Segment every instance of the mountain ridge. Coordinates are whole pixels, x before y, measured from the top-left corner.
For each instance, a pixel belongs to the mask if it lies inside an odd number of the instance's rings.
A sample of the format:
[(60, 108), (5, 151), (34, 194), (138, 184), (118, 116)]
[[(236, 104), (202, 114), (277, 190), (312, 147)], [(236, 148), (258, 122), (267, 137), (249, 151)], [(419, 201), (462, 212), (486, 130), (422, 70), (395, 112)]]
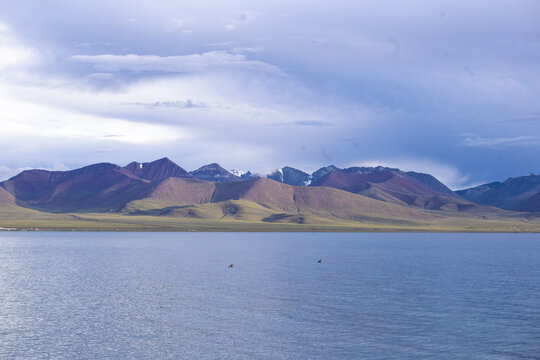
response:
[(239, 181), (242, 180), (241, 177), (235, 175), (218, 164), (216, 163), (212, 163), (210, 164), (204, 165), (198, 169), (190, 172), (190, 174), (199, 179), (208, 181), (221, 182)]
[(45, 211), (57, 212), (78, 211), (114, 211), (120, 209), (123, 205), (123, 200), (139, 196), (143, 196), (144, 192), (148, 187), (149, 181), (138, 177), (124, 168), (110, 163), (100, 163), (91, 165), (78, 169), (66, 171), (26, 170), (4, 182), (0, 183), (1, 187), (8, 191), (15, 198), (18, 205)]
[(140, 178), (151, 181), (157, 181), (164, 180), (170, 177), (184, 177), (188, 178), (193, 176), (188, 172), (166, 157), (154, 161), (145, 163), (132, 162), (124, 167), (124, 168)]
[(540, 175), (528, 174), (530, 175), (509, 178), (503, 182), (493, 182), (466, 189), (456, 191), (457, 194), (466, 199), (480, 204), (498, 207), (507, 210), (529, 212), (536, 212), (540, 211)]
[[(211, 163), (189, 173), (168, 158), (145, 163), (132, 162), (124, 167), (109, 163), (99, 163), (68, 171), (26, 170), (0, 184), (0, 207), (22, 207), (52, 213), (112, 213), (130, 216), (141, 215), (219, 221), (224, 220), (303, 224), (332, 223), (408, 223), (442, 221), (446, 219), (476, 219), (480, 221), (494, 219), (509, 221), (535, 219), (535, 215), (508, 212), (486, 204), (478, 204), (457, 195), (431, 175), (384, 167), (353, 167), (342, 169), (332, 165), (318, 169), (311, 175), (291, 167), (282, 167), (278, 181), (265, 177), (244, 179), (231, 173), (216, 163)], [(540, 195), (531, 193), (521, 208), (536, 211)], [(488, 188), (503, 187), (505, 183), (490, 183)]]

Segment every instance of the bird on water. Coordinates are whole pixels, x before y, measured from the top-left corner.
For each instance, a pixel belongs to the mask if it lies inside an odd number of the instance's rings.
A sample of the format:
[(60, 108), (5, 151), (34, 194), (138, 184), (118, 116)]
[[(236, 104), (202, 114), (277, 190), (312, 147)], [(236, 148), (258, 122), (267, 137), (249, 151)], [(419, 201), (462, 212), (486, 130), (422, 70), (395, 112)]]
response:
[(231, 264), (227, 267), (232, 268), (234, 267), (234, 264)]
[(322, 263), (322, 259), (320, 258), (321, 259), (317, 260), (317, 263)]

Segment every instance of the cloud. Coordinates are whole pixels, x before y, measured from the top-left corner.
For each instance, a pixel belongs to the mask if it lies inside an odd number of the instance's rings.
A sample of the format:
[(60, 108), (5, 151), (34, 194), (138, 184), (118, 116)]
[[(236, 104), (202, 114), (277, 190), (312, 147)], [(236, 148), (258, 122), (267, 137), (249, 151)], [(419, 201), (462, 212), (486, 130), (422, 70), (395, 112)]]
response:
[(192, 24), (192, 21), (188, 21), (184, 19), (176, 18), (172, 17), (174, 18), (170, 18), (164, 23), (164, 28), (166, 32), (180, 32), (184, 34), (189, 34), (194, 33), (192, 29), (187, 27), (188, 23)]
[[(33, 169), (29, 167), (17, 168), (11, 168), (5, 165), (0, 165), (0, 181), (3, 181), (17, 175), (23, 171)], [(48, 170), (53, 171), (66, 171), (70, 169), (64, 164), (59, 162), (55, 162), (52, 167), (46, 168), (42, 167), (38, 167), (38, 169)]]
[(178, 101), (166, 101), (144, 102), (130, 102), (122, 103), (122, 105), (135, 106), (141, 106), (147, 108), (175, 108), (186, 109), (197, 108), (204, 109), (212, 106), (204, 102), (194, 101), (190, 99), (186, 100)]
[[(129, 157), (176, 156), (183, 165), (197, 167), (206, 162), (228, 160), (231, 166), (253, 169), (259, 166), (281, 167), (285, 164), (318, 168), (323, 162), (348, 163), (362, 157), (373, 159), (417, 158), (438, 159), (475, 179), (496, 179), (537, 170), (529, 168), (537, 163), (534, 151), (522, 151), (523, 146), (532, 146), (537, 142), (540, 86), (539, 41), (540, 3), (522, 0), (514, 7), (506, 1), (483, 4), (463, 0), (402, 3), (389, 0), (345, 1), (341, 8), (326, 2), (248, 2), (239, 0), (189, 3), (167, 0), (133, 2), (97, 0), (90, 2), (57, 1), (51, 2), (0, 2), (0, 16), (10, 26), (0, 25), (0, 73), (0, 125), (5, 136), (0, 144), (4, 158), (14, 159), (10, 167), (45, 164), (53, 158), (74, 166), (96, 161), (118, 161)], [(239, 149), (229, 159), (224, 149)], [(532, 116), (509, 122), (516, 114)], [(164, 136), (168, 133), (179, 135), (173, 139)], [(165, 139), (144, 142), (146, 132), (149, 139)], [(505, 146), (508, 151), (494, 151)]]
[(114, 43), (108, 42), (97, 41), (95, 42), (74, 42), (73, 45), (74, 47), (85, 48), (98, 47), (102, 46), (106, 46), (110, 47), (115, 45)]
[(230, 41), (226, 41), (211, 43), (207, 45), (210, 47), (222, 47), (231, 46), (237, 43), (235, 42), (237, 41), (233, 41), (229, 40)]
[[(315, 137), (298, 139), (294, 132), (270, 125), (279, 121), (300, 126), (325, 126), (324, 115), (327, 111), (320, 103), (314, 109), (308, 104), (296, 104), (294, 97), (301, 90), (285, 77), (276, 77), (279, 81), (270, 84), (262, 82), (268, 75), (252, 74), (196, 73), (196, 74), (147, 77), (126, 84), (120, 89), (87, 89), (78, 81), (58, 81), (52, 76), (46, 82), (28, 83), (0, 83), (0, 106), (4, 112), (0, 120), (6, 140), (0, 144), (0, 150), (7, 158), (15, 157), (22, 165), (46, 163), (52, 158), (58, 158), (74, 167), (82, 166), (95, 162), (105, 161), (117, 163), (128, 162), (137, 157), (147, 161), (161, 156), (178, 157), (180, 165), (190, 168), (198, 168), (201, 164), (218, 161), (229, 167), (241, 167), (255, 171), (268, 166), (282, 166), (282, 152), (288, 152), (286, 145), (293, 138), (306, 145)], [(111, 81), (122, 75), (109, 72), (86, 75), (94, 81)], [(335, 122), (340, 116), (333, 110), (331, 116)], [(276, 142), (284, 145), (276, 148)]]
[(283, 72), (277, 67), (261, 61), (248, 60), (245, 55), (239, 54), (234, 54), (224, 51), (211, 51), (200, 54), (195, 54), (175, 56), (139, 55), (134, 54), (124, 55), (114, 55), (110, 54), (98, 55), (72, 55), (71, 59), (79, 62), (90, 63), (96, 70), (108, 72), (128, 71), (139, 72), (189, 73), (200, 72), (223, 69), (245, 69), (277, 74), (281, 74)]
[(173, 31), (185, 29), (184, 28), (187, 22), (183, 19), (173, 18), (169, 18), (169, 19), (164, 26), (167, 31)]
[(512, 122), (517, 123), (524, 122), (522, 123), (533, 122), (540, 122), (540, 115), (528, 115), (524, 116), (519, 116), (510, 118), (503, 120), (506, 122)]
[[(68, 88), (51, 90), (47, 88), (30, 88), (14, 86), (3, 86), (0, 82), (0, 104), (3, 114), (0, 122), (2, 126), (3, 146), (17, 146), (17, 144), (8, 145), (12, 139), (21, 139), (21, 144), (30, 141), (36, 143), (51, 143), (64, 141), (85, 142), (100, 141), (112, 133), (118, 135), (108, 140), (118, 143), (143, 144), (152, 144), (158, 142), (169, 142), (187, 137), (187, 130), (180, 127), (161, 124), (141, 123), (134, 123), (127, 117), (96, 114), (75, 108), (65, 100), (71, 97), (76, 101), (78, 97), (83, 97), (83, 92)], [(100, 95), (92, 95), (93, 106), (98, 106)], [(40, 102), (33, 100), (40, 98)]]
[(501, 148), (511, 146), (527, 147), (540, 145), (540, 136), (515, 136), (513, 137), (468, 137), (463, 140), (463, 145), (470, 147), (497, 148)]
[(11, 168), (4, 165), (0, 165), (0, 181), (3, 181), (8, 179), (16, 175), (25, 170), (29, 170), (30, 168), (29, 167), (19, 168)]
[(56, 171), (65, 171), (69, 170), (69, 167), (63, 163), (59, 162), (55, 162), (53, 165), (52, 169), (49, 170)]
[(326, 121), (312, 120), (298, 120), (300, 121), (282, 122), (276, 123), (273, 125), (280, 126), (299, 126), (316, 127), (320, 127), (335, 126), (335, 124)]
[(9, 68), (25, 66), (33, 62), (37, 55), (34, 50), (21, 44), (19, 40), (15, 37), (8, 26), (0, 22), (0, 71), (3, 71)]
[(245, 25), (251, 22), (255, 19), (258, 14), (256, 12), (250, 11), (243, 11), (228, 20), (225, 26), (225, 29), (230, 30), (234, 30), (241, 26)]
[(260, 53), (264, 51), (264, 47), (260, 46), (256, 46), (258, 47), (236, 47), (232, 49), (232, 52), (236, 54), (249, 53)]

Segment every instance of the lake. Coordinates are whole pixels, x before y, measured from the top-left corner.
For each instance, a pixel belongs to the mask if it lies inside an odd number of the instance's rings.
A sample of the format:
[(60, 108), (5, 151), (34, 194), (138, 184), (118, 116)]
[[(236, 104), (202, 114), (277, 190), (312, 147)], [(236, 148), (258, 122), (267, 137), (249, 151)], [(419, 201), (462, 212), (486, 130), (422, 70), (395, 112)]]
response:
[(70, 232), (0, 232), (0, 359), (540, 359), (540, 234), (259, 233), (144, 233)]

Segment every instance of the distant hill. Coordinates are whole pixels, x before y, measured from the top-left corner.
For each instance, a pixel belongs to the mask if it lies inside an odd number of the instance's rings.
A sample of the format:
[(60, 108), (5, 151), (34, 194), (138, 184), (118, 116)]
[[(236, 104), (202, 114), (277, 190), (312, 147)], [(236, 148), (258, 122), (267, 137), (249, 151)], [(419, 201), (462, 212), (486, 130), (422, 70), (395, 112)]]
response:
[[(383, 202), (339, 190), (319, 187), (298, 187), (281, 183), (265, 178), (260, 178), (243, 182), (213, 183), (189, 179), (171, 178), (159, 184), (146, 198), (129, 203), (126, 208), (127, 212), (154, 214), (182, 215), (197, 218), (220, 218), (226, 216), (238, 217), (246, 220), (306, 222), (313, 218), (324, 219), (338, 219), (351, 221), (371, 220), (430, 220), (433, 215), (402, 206)], [(257, 209), (254, 215), (249, 209)], [(201, 204), (207, 204), (201, 208)]]
[(455, 192), (460, 196), (470, 201), (480, 204), (498, 207), (503, 209), (516, 211), (535, 212), (540, 211), (540, 175), (532, 175), (518, 177), (514, 178), (510, 178), (503, 182), (494, 182)]
[[(244, 221), (250, 223), (308, 224), (347, 227), (359, 224), (383, 224), (390, 227), (428, 228), (435, 222), (439, 228), (458, 229), (466, 222), (473, 228), (482, 228), (482, 221), (503, 222), (506, 230), (517, 221), (522, 225), (536, 220), (538, 216), (527, 213), (514, 213), (488, 206), (479, 205), (457, 196), (431, 175), (409, 172), (383, 167), (355, 167), (342, 169), (332, 166), (319, 169), (311, 175), (290, 167), (281, 168), (279, 182), (263, 177), (245, 180), (214, 163), (204, 166), (190, 174), (169, 159), (165, 158), (148, 163), (132, 163), (124, 167), (108, 163), (100, 163), (68, 171), (27, 170), (0, 184), (0, 213), (18, 221), (17, 214), (32, 214), (45, 224), (47, 218), (34, 210), (51, 213), (66, 213), (62, 221), (71, 219), (69, 214), (104, 213), (120, 216), (144, 216), (207, 221)], [(507, 187), (505, 194), (514, 194), (514, 198), (520, 200), (518, 209), (536, 211), (539, 201), (537, 177), (523, 177), (468, 190), (468, 194), (491, 195)]]
[(412, 172), (403, 172), (397, 169), (382, 167), (354, 167), (343, 169), (339, 169), (334, 166), (318, 169), (312, 177), (312, 186), (321, 186), (332, 187), (379, 200), (410, 206), (436, 210), (445, 207), (458, 208), (469, 203), (457, 197), (453, 192), (431, 175)]
[(439, 193), (444, 194), (451, 196), (455, 196), (455, 193), (440, 181), (433, 176), (429, 174), (422, 173), (418, 173), (413, 171), (409, 171), (404, 173), (410, 177), (421, 183), (425, 186)]
[(219, 182), (225, 182), (238, 181), (242, 180), (241, 177), (235, 175), (225, 169), (215, 162), (211, 164), (205, 165), (196, 170), (190, 172), (193, 176), (199, 179), (208, 181)]
[(0, 205), (15, 205), (15, 197), (10, 193), (6, 190), (4, 188), (0, 187)]
[(124, 167), (128, 171), (140, 178), (151, 181), (160, 181), (172, 177), (189, 178), (193, 176), (188, 172), (166, 157), (161, 159), (146, 163), (133, 162)]
[[(298, 186), (327, 186), (345, 190), (355, 193), (359, 193), (360, 189), (366, 190), (369, 185), (370, 179), (377, 179), (391, 174), (388, 179), (394, 176), (406, 178), (406, 180), (417, 185), (408, 188), (414, 188), (421, 184), (425, 188), (432, 190), (429, 194), (444, 196), (453, 198), (456, 197), (455, 193), (436, 178), (429, 174), (413, 172), (414, 171), (404, 172), (398, 169), (379, 166), (377, 167), (359, 167), (339, 168), (334, 165), (330, 165), (317, 170), (310, 175), (300, 170), (288, 166), (277, 170), (266, 177), (286, 184)], [(400, 194), (409, 194), (409, 190), (405, 189), (401, 186), (395, 189), (388, 188), (388, 191), (395, 193), (399, 197), (404, 197)], [(331, 176), (331, 178), (336, 177), (341, 177), (341, 180), (334, 181), (322, 180), (332, 173), (349, 174), (352, 176), (342, 175)], [(410, 194), (413, 198), (418, 195), (425, 195), (426, 189), (421, 190)], [(365, 193), (364, 195), (383, 200), (384, 197), (376, 196), (375, 194)], [(405, 203), (415, 202), (410, 199), (403, 199)], [(381, 181), (375, 181), (377, 184)], [(389, 187), (391, 183), (386, 184)], [(347, 182), (342, 184), (343, 181)]]
[(341, 169), (333, 165), (330, 165), (319, 169), (312, 173), (311, 178), (311, 184), (313, 184), (317, 183), (319, 179), (332, 172), (339, 171), (343, 171), (343, 169)]
[(3, 188), (13, 195), (18, 205), (53, 212), (84, 211), (116, 211), (122, 208), (126, 202), (138, 197), (142, 197), (149, 188), (150, 181), (138, 177), (131, 172), (117, 165), (106, 163), (100, 163), (75, 170), (67, 171), (27, 170), (0, 184)]
[(300, 170), (287, 166), (277, 170), (271, 174), (266, 176), (270, 179), (290, 185), (300, 186), (304, 186), (309, 185), (310, 175)]
[(430, 174), (419, 173), (411, 171), (407, 172), (404, 172), (398, 169), (379, 166), (375, 167), (352, 167), (341, 169), (333, 165), (321, 168), (313, 173), (311, 177), (311, 183), (314, 184), (319, 183), (319, 179), (330, 173), (335, 172), (358, 174), (370, 174), (382, 172), (397, 174), (402, 176), (405, 175), (421, 183), (425, 186), (439, 193), (454, 196), (454, 192)]
[(311, 223), (309, 224), (340, 222), (401, 223), (410, 223), (440, 221), (447, 218), (452, 219), (466, 218), (471, 219), (505, 218), (515, 216), (498, 209), (474, 204), (465, 200), (458, 199), (454, 204), (450, 202), (423, 208), (374, 199), (366, 196), (328, 187), (316, 186), (293, 186), (277, 182), (266, 177), (247, 181), (220, 183), (212, 183), (195, 179), (170, 178), (157, 185), (146, 197), (128, 203), (122, 212), (126, 214), (177, 217), (212, 220), (233, 219), (237, 220), (288, 223)]

